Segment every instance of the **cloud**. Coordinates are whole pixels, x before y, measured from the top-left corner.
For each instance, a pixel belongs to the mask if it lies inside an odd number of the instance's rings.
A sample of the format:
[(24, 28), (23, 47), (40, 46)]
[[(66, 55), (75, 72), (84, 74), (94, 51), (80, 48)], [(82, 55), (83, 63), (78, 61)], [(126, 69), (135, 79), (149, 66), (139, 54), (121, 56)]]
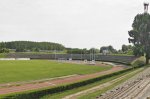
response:
[(99, 48), (100, 46), (107, 45), (112, 45), (117, 48), (120, 48), (122, 44), (128, 44), (128, 35), (127, 31), (132, 28), (131, 27), (134, 16), (138, 13), (142, 13), (143, 11), (142, 0), (103, 0), (12, 0), (0, 0), (0, 13), (1, 11), (0, 18), (0, 41), (23, 40), (45, 41), (56, 42), (61, 43), (68, 47), (78, 47), (82, 48), (87, 47), (85, 48), (95, 47)]

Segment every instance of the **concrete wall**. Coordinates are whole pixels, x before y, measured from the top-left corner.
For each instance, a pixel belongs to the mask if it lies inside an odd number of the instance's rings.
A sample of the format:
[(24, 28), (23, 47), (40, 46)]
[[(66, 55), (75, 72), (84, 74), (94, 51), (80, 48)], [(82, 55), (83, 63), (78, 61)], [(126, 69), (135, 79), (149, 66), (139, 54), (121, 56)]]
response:
[(0, 60), (30, 60), (30, 58), (0, 58)]
[[(80, 55), (82, 54), (71, 54), (73, 55), (69, 54), (55, 54), (57, 55), (53, 54), (37, 54), (21, 53), (11, 53), (6, 56), (9, 58), (23, 58), (38, 59), (60, 59), (69, 60), (67, 59), (72, 58), (74, 60), (82, 60), (80, 59), (85, 60), (90, 60), (90, 55), (88, 54)], [(129, 63), (136, 59), (138, 57), (132, 56), (123, 56), (107, 55), (95, 55), (95, 60), (102, 61), (111, 61), (118, 62)]]

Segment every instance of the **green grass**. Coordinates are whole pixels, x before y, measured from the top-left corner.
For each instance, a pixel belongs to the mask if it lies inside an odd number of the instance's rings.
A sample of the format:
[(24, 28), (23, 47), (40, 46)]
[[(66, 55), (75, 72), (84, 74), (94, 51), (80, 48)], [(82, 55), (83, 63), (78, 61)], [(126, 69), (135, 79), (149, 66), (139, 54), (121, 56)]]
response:
[[(92, 84), (81, 87), (71, 90), (65, 91), (61, 93), (57, 93), (52, 95), (47, 95), (41, 98), (42, 99), (60, 99), (68, 95), (72, 94), (85, 90), (93, 87), (107, 82), (115, 79), (124, 75), (132, 72), (136, 70), (138, 69), (136, 69), (131, 71), (130, 71), (119, 75), (108, 78), (97, 82), (93, 83)], [(83, 98), (84, 99), (95, 99), (96, 96), (100, 95), (100, 92), (105, 92), (105, 91), (110, 89), (119, 84), (128, 79), (134, 75), (139, 72), (139, 71), (130, 75), (124, 79), (116, 83), (115, 84), (115, 85), (104, 88), (102, 91), (98, 91), (97, 94), (95, 94), (93, 93), (86, 96), (81, 97), (81, 99)]]
[(75, 74), (86, 74), (93, 73), (110, 69), (112, 67), (110, 66), (90, 66), (86, 65), (72, 64), (56, 62), (47, 60), (32, 60), (28, 61), (0, 61), (0, 83), (16, 82), (21, 81), (38, 80), (42, 79), (58, 77), (63, 76)]
[(0, 58), (5, 58), (7, 54), (5, 53), (0, 53)]

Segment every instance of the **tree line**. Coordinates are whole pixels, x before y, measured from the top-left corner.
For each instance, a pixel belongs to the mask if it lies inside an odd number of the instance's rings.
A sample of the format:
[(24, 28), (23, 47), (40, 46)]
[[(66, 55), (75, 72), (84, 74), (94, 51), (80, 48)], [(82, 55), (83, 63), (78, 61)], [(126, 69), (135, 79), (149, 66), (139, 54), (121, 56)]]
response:
[(66, 48), (68, 54), (85, 54), (96, 53), (94, 54), (99, 53), (99, 49), (93, 48), (89, 49), (83, 48), (85, 49), (73, 48)]
[(93, 53), (97, 54), (100, 53), (104, 54), (102, 53), (107, 50), (109, 52), (106, 54), (124, 54), (129, 55), (142, 56), (144, 55), (144, 51), (143, 47), (136, 45), (137, 46), (126, 45), (122, 45), (122, 49), (118, 50), (117, 50), (111, 45), (107, 46), (103, 46), (99, 48), (101, 49), (93, 48), (89, 49), (83, 48), (85, 49), (75, 48), (67, 48), (62, 45), (57, 43), (45, 42), (40, 42), (24, 41), (13, 41), (11, 42), (0, 42), (0, 53), (9, 53), (10, 49), (13, 50), (15, 50), (15, 52), (25, 52), (27, 51), (32, 52), (49, 51), (53, 51), (57, 50), (58, 51), (62, 51), (66, 50), (66, 53), (69, 54), (89, 54)]
[(103, 46), (99, 48), (101, 49), (94, 48), (86, 49), (87, 48), (82, 49), (76, 48), (66, 48), (67, 53), (70, 54), (86, 54), (95, 53), (96, 54), (100, 53), (103, 54), (106, 50), (107, 54), (121, 54), (132, 55), (139, 56), (143, 55), (143, 50), (142, 50), (139, 48), (135, 47), (131, 45), (127, 45), (123, 44), (121, 49), (118, 50), (113, 47), (112, 45), (107, 46)]
[(10, 42), (0, 42), (0, 48), (3, 52), (4, 51), (7, 49), (15, 49), (16, 52), (24, 52), (30, 50), (28, 51), (33, 51), (48, 50), (54, 50), (61, 51), (65, 49), (66, 48), (62, 45), (57, 43), (47, 42), (40, 42), (26, 41), (14, 41)]
[(62, 45), (57, 43), (45, 42), (41, 42), (25, 41), (13, 41), (11, 42), (0, 42), (0, 53), (7, 53), (11, 50), (10, 49), (16, 52), (24, 52), (28, 51), (31, 52), (48, 51), (56, 51), (54, 50), (61, 51), (66, 50), (66, 53), (71, 54), (85, 54), (96, 53), (94, 54), (103, 53), (105, 49), (106, 50), (108, 51), (108, 54), (125, 54), (139, 56), (144, 54), (144, 52), (139, 45), (139, 47), (136, 46), (136, 47), (129, 45), (122, 45), (122, 49), (118, 50), (117, 50), (112, 46), (111, 45), (107, 46), (103, 46), (99, 49), (95, 48), (85, 49), (87, 48), (82, 49), (78, 48), (66, 48), (66, 47)]

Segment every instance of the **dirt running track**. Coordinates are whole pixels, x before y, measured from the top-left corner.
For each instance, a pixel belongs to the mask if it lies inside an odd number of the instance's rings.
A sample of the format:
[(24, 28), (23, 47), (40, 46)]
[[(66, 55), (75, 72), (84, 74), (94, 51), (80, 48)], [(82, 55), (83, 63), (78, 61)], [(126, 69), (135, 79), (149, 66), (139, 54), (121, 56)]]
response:
[(63, 78), (57, 79), (52, 80), (39, 83), (23, 84), (18, 86), (14, 86), (8, 87), (0, 88), (0, 95), (4, 94), (8, 94), (17, 92), (21, 92), (31, 90), (43, 88), (54, 86), (60, 85), (61, 84), (65, 84), (75, 82), (86, 79), (92, 78), (103, 75), (112, 73), (113, 72), (119, 71), (125, 68), (122, 66), (113, 66), (113, 68), (109, 70), (96, 73), (83, 75), (79, 75), (72, 77)]

